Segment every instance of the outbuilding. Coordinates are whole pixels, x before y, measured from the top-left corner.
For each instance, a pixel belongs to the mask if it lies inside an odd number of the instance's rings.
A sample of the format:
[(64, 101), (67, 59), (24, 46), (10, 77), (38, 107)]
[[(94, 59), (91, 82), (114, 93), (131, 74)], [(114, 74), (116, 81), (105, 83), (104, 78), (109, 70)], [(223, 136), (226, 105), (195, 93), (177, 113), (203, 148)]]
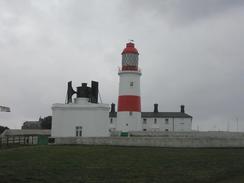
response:
[[(51, 133), (53, 138), (58, 137), (104, 137), (109, 136), (109, 128), (108, 124), (109, 116), (109, 105), (107, 104), (98, 103), (97, 96), (98, 98), (98, 82), (92, 81), (91, 87), (88, 87), (86, 83), (82, 83), (82, 86), (77, 87), (77, 91), (74, 91), (72, 87), (71, 82), (68, 83), (67, 99), (67, 103), (63, 104), (59, 103), (53, 104), (52, 109), (52, 131)], [(72, 96), (75, 92), (77, 96), (73, 102)]]

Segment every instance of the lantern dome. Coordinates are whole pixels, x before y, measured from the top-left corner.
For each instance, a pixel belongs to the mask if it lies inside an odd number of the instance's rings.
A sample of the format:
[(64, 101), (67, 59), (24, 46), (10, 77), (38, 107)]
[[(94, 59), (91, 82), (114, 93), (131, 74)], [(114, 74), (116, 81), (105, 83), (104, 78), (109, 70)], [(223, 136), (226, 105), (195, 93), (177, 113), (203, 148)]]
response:
[(130, 53), (139, 54), (137, 49), (135, 47), (134, 43), (130, 42), (126, 44), (126, 49), (125, 47), (122, 53), (123, 54)]

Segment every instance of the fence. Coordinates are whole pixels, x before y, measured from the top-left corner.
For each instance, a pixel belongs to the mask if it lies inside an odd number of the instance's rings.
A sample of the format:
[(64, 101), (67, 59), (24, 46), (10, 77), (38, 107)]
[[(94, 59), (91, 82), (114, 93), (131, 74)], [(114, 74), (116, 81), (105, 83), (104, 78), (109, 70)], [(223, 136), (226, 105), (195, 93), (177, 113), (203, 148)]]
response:
[(25, 145), (38, 144), (38, 136), (3, 136), (5, 137), (0, 137), (0, 147), (11, 145), (18, 144)]

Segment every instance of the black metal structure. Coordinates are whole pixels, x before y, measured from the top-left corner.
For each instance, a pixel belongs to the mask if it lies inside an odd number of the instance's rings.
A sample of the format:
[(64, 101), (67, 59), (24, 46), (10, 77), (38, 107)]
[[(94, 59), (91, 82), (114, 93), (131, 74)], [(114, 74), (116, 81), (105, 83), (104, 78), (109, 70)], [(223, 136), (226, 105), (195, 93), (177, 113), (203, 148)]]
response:
[(77, 93), (73, 90), (72, 85), (72, 81), (70, 81), (68, 82), (67, 95), (67, 101), (66, 99), (67, 103), (72, 103), (72, 95), (75, 93)]
[(91, 103), (98, 103), (98, 82), (94, 81), (92, 81), (91, 84), (91, 98), (90, 96)]
[(91, 82), (91, 87), (89, 87), (88, 88), (87, 83), (82, 83), (81, 86), (77, 87), (77, 90), (75, 91), (73, 90), (72, 85), (72, 81), (70, 81), (69, 83), (68, 81), (67, 96), (67, 103), (72, 103), (72, 97), (76, 92), (77, 98), (89, 98), (89, 102), (94, 103), (98, 103), (98, 82), (94, 81)]
[(87, 85), (87, 83), (82, 83), (81, 86), (77, 87), (77, 93), (76, 91), (77, 97), (78, 98), (91, 98), (89, 97), (90, 89)]

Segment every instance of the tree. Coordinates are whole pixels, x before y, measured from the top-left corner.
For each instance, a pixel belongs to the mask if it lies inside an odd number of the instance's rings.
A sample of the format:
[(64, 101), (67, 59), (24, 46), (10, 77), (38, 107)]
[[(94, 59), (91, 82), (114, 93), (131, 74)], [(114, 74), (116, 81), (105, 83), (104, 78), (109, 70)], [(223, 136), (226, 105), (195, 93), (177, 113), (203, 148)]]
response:
[(6, 129), (10, 129), (8, 127), (0, 126), (0, 134), (6, 130)]
[(41, 119), (41, 128), (44, 129), (51, 129), (52, 121), (52, 116), (46, 116), (48, 117), (43, 117), (45, 118)]

